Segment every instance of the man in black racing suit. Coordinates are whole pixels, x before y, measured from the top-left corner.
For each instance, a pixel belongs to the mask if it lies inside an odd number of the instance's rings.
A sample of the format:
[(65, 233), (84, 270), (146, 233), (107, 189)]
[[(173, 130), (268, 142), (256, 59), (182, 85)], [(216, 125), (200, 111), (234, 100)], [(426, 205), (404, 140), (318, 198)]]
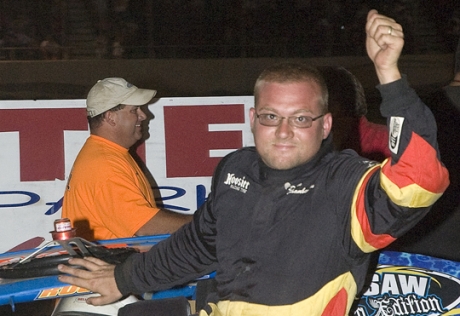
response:
[(352, 151), (333, 152), (330, 132), (333, 120), (327, 109), (327, 91), (323, 79), (316, 69), (297, 63), (281, 63), (268, 68), (258, 77), (255, 87), (255, 107), (250, 110), (251, 127), (254, 135), (255, 148), (244, 148), (225, 157), (217, 167), (212, 183), (212, 189), (207, 201), (195, 214), (193, 221), (146, 253), (133, 255), (125, 262), (115, 267), (96, 259), (71, 259), (69, 263), (84, 266), (89, 272), (61, 265), (59, 270), (74, 276), (61, 276), (60, 280), (90, 289), (101, 294), (99, 298), (90, 298), (89, 303), (97, 305), (109, 303), (127, 294), (162, 290), (188, 282), (216, 269), (217, 297), (199, 314), (216, 316), (239, 315), (346, 315), (350, 309), (356, 294), (363, 285), (371, 253), (386, 246), (406, 232), (424, 216), (449, 184), (448, 173), (440, 161), (436, 138), (436, 127), (433, 116), (400, 74), (397, 64), (404, 42), (401, 25), (371, 9), (366, 26), (368, 54), (375, 65), (382, 97), (381, 114), (387, 118), (390, 133), (389, 146), (393, 156), (380, 164), (361, 157)]

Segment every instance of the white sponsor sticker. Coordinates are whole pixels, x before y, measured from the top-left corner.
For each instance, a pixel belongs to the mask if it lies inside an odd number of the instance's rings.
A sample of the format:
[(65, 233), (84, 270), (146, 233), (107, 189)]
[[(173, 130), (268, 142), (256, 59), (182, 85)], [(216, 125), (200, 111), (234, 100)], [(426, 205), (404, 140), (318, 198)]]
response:
[(392, 153), (397, 154), (398, 152), (399, 147), (402, 128), (404, 120), (404, 117), (391, 117), (390, 122), (389, 147)]

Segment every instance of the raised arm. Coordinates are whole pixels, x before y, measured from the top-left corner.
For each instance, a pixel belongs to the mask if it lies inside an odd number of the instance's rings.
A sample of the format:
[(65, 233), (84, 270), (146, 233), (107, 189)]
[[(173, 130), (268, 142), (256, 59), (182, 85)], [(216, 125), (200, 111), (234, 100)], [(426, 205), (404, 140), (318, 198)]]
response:
[(371, 175), (365, 177), (360, 185), (351, 222), (352, 238), (361, 251), (371, 252), (385, 247), (408, 231), (430, 210), (432, 206), (441, 196), (449, 184), (448, 171), (442, 163), (437, 142), (437, 127), (432, 113), (410, 86), (406, 77), (402, 76), (398, 68), (398, 62), (404, 43), (403, 29), (392, 19), (379, 14), (374, 10), (370, 10), (366, 26), (368, 55), (374, 64), (380, 83), (377, 87), (381, 93), (382, 101), (380, 108), (381, 114), (386, 117), (389, 130), (389, 148), (392, 155), (380, 165), (380, 172), (376, 167)]
[(397, 80), (401, 78), (398, 66), (398, 60), (404, 45), (404, 35), (401, 25), (391, 18), (381, 15), (375, 10), (370, 10), (367, 17), (366, 30), (366, 46), (368, 55), (374, 64), (380, 84), (386, 84)]

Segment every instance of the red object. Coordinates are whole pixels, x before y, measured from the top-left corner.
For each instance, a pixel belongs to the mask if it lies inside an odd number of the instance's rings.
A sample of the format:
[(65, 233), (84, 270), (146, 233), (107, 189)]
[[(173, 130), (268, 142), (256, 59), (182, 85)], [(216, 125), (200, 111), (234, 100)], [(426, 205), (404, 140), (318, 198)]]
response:
[(65, 240), (76, 237), (76, 229), (72, 228), (70, 219), (66, 218), (61, 218), (63, 219), (58, 219), (54, 221), (54, 226), (55, 230), (50, 232), (52, 235), (53, 240)]

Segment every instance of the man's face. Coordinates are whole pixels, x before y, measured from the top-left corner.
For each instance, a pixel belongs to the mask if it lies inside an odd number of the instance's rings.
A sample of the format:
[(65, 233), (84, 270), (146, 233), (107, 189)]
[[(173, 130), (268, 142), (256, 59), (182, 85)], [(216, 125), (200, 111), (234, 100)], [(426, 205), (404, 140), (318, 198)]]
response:
[[(329, 134), (332, 124), (332, 117), (330, 113), (312, 122), (312, 126), (308, 128), (300, 128), (291, 126), (288, 122), (287, 116), (309, 116), (313, 118), (323, 114), (318, 103), (321, 94), (319, 85), (309, 82), (290, 82), (286, 83), (266, 82), (260, 88), (258, 102), (250, 111), (250, 120), (256, 148), (264, 163), (274, 169), (286, 170), (302, 164), (310, 160), (318, 151), (322, 142)], [(272, 114), (284, 118), (279, 126), (263, 126), (256, 116), (258, 114)]]
[(114, 112), (112, 112), (116, 121), (115, 130), (114, 130), (117, 141), (118, 144), (126, 148), (129, 148), (142, 138), (142, 123), (146, 118), (146, 116), (139, 106), (126, 105), (124, 108)]

